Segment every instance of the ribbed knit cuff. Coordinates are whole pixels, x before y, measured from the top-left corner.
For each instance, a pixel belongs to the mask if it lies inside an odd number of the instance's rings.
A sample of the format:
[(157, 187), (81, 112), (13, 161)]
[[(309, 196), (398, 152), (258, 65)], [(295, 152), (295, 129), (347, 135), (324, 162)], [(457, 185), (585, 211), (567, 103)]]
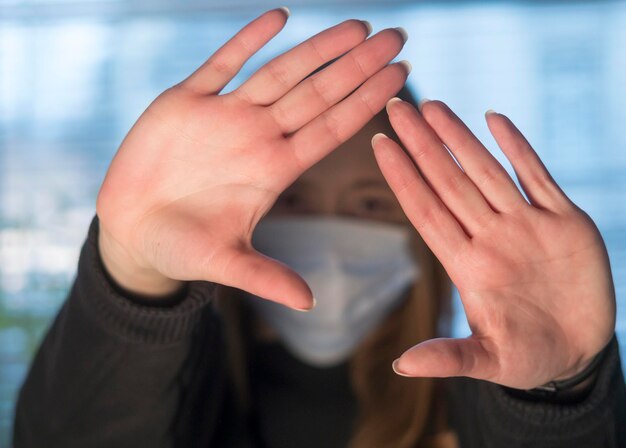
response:
[(99, 254), (98, 243), (99, 221), (96, 215), (90, 225), (87, 238), (82, 248), (79, 261), (77, 278), (74, 286), (76, 290), (76, 306), (84, 313), (108, 331), (132, 343), (140, 343), (161, 345), (175, 343), (189, 336), (205, 313), (214, 313), (210, 304), (216, 284), (202, 281), (189, 282), (183, 292), (184, 296), (176, 299), (173, 305), (165, 307), (161, 305), (143, 305), (132, 299), (121, 294), (120, 289), (113, 284), (106, 273)]
[(602, 362), (598, 367), (598, 373), (591, 391), (582, 401), (572, 404), (537, 402), (529, 401), (515, 397), (508, 393), (505, 388), (494, 383), (482, 382), (478, 398), (482, 404), (479, 408), (490, 409), (483, 418), (490, 419), (489, 427), (498, 429), (504, 438), (512, 440), (522, 437), (526, 440), (530, 434), (536, 433), (544, 441), (548, 441), (553, 434), (556, 441), (562, 442), (563, 433), (575, 440), (580, 436), (592, 434), (606, 425), (607, 409), (618, 408), (613, 401), (623, 399), (624, 380), (620, 362), (618, 342), (615, 333), (607, 347), (607, 351)]

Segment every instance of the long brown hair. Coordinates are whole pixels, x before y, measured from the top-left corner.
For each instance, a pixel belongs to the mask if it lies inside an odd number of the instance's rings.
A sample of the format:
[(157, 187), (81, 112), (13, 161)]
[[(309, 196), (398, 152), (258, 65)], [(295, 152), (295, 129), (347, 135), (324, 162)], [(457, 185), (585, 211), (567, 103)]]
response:
[(414, 284), (405, 301), (374, 331), (359, 346), (351, 361), (351, 381), (359, 403), (359, 414), (357, 428), (349, 446), (353, 448), (385, 447), (412, 448), (425, 446), (421, 441), (432, 437), (445, 429), (446, 421), (442, 419), (443, 397), (437, 378), (408, 378), (397, 375), (391, 368), (391, 363), (407, 349), (423, 341), (439, 336), (439, 328), (448, 327), (451, 289), (447, 275), (440, 264), (421, 239), (415, 238), (414, 255), (419, 262), (421, 271), (420, 279)]
[[(444, 398), (440, 380), (432, 378), (408, 378), (397, 375), (391, 368), (392, 362), (410, 347), (431, 338), (448, 335), (450, 327), (451, 283), (447, 274), (437, 259), (416, 232), (412, 242), (413, 255), (420, 265), (421, 276), (409, 290), (406, 297), (373, 332), (362, 341), (350, 360), (350, 382), (358, 403), (358, 412), (355, 430), (349, 444), (349, 448), (423, 448), (456, 446), (447, 437), (439, 438), (447, 429)], [(250, 308), (234, 289), (222, 286), (218, 291), (215, 304), (225, 323), (228, 356), (229, 376), (236, 390), (239, 408), (245, 413), (251, 409), (251, 396), (247, 365), (249, 355), (254, 346), (254, 317)], [(415, 100), (408, 89), (404, 89), (397, 95), (404, 100), (416, 104)], [(386, 114), (381, 113), (375, 118), (387, 120)], [(389, 136), (397, 140), (397, 136)]]

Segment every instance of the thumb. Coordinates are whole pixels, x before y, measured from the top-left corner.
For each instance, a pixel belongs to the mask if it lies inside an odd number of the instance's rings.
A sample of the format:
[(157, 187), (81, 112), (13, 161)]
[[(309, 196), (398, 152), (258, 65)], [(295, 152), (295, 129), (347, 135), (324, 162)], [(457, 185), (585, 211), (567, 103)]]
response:
[(222, 284), (238, 288), (257, 296), (282, 304), (288, 307), (302, 311), (307, 311), (314, 307), (314, 301), (312, 292), (304, 280), (294, 271), (283, 263), (260, 253), (253, 248), (231, 248), (225, 258), (227, 262), (223, 271), (223, 279), (218, 282)]
[(436, 338), (425, 341), (411, 348), (402, 354), (393, 364), (394, 371), (400, 375), (414, 377), (441, 377), (466, 376), (478, 379), (486, 379), (491, 378), (495, 375), (497, 368), (496, 356), (486, 349), (482, 340), (474, 335), (464, 338)]

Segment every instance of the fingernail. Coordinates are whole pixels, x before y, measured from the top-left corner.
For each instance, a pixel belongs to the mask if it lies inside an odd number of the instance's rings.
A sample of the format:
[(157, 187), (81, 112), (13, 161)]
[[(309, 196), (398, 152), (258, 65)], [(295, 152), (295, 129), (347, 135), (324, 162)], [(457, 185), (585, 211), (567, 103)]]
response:
[(316, 305), (316, 300), (314, 296), (312, 299), (312, 306), (309, 308), (292, 308), (298, 311), (307, 312), (312, 310)]
[(367, 30), (367, 35), (369, 36), (371, 33), (373, 29), (371, 24), (370, 22), (365, 20), (361, 20), (362, 24), (363, 23)]
[(396, 97), (392, 97), (394, 98), (389, 99), (387, 103), (386, 102), (386, 107), (389, 108), (389, 106), (395, 103), (399, 103), (403, 102), (400, 98)]
[(407, 375), (407, 374), (400, 371), (399, 370), (398, 368), (399, 358), (395, 360), (394, 360), (392, 364), (392, 367), (395, 373), (402, 376), (406, 377), (410, 377), (410, 375)]
[(425, 104), (431, 100), (427, 98), (422, 98), (418, 103), (418, 108), (421, 113), (421, 111), (424, 105)]
[(290, 17), (291, 13), (290, 14), (290, 9), (288, 7), (284, 6), (283, 6), (278, 9), (280, 9), (284, 11), (287, 17)]
[(407, 41), (409, 36), (408, 35), (407, 31), (402, 27), (396, 27), (395, 29), (400, 33), (403, 39), (403, 43)]
[(412, 69), (412, 66), (409, 61), (405, 60), (403, 60), (398, 63), (402, 65), (406, 68), (407, 72), (407, 75), (411, 73)]
[(382, 138), (387, 138), (387, 136), (383, 133), (378, 133), (373, 136), (371, 141), (372, 145), (374, 145), (376, 140), (378, 140)]
[(486, 117), (488, 115), (496, 114), (498, 113), (493, 110), (494, 109), (490, 109), (485, 112)]
[(392, 104), (396, 103), (400, 103), (404, 102), (399, 98), (397, 97), (394, 97), (387, 101), (386, 106), (387, 113), (389, 113), (389, 109)]

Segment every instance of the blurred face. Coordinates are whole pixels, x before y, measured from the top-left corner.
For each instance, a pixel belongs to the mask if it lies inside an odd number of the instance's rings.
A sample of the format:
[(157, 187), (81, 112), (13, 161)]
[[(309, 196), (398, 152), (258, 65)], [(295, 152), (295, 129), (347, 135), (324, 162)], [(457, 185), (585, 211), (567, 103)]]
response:
[(405, 223), (407, 220), (397, 200), (385, 180), (377, 164), (371, 145), (371, 137), (378, 132), (390, 133), (390, 127), (386, 121), (376, 117), (352, 138), (308, 170), (289, 187), (279, 198), (268, 214), (272, 216), (283, 214), (292, 214), (335, 215), (395, 223)]
[[(341, 236), (338, 245), (350, 253), (360, 253), (364, 257), (357, 262), (359, 273), (368, 266), (384, 264), (365, 274), (367, 282), (375, 283), (365, 285), (362, 279), (344, 277), (337, 283), (337, 272), (321, 270), (304, 276), (318, 297), (318, 307), (309, 313), (302, 313), (261, 301), (253, 302), (259, 315), (255, 325), (257, 337), (262, 340), (274, 340), (279, 337), (274, 328), (279, 328), (291, 348), (310, 363), (318, 355), (317, 362), (324, 356), (332, 356), (319, 347), (332, 346), (338, 351), (342, 346), (353, 347), (382, 319), (407, 285), (414, 279), (415, 271), (403, 258), (403, 249), (396, 236), (389, 238), (389, 233), (369, 233), (359, 240), (357, 235), (364, 230), (356, 227)], [(371, 145), (371, 137), (378, 132), (391, 133), (387, 120), (376, 118), (351, 139), (300, 176), (277, 200), (267, 217), (319, 216), (349, 218), (393, 224), (402, 228), (409, 222), (379, 169)], [(308, 254), (300, 261), (311, 259), (305, 239), (299, 239), (289, 232), (279, 232), (281, 237), (272, 243), (273, 256), (279, 248), (298, 260), (301, 254)], [(305, 354), (310, 346), (318, 347), (313, 353)], [(317, 240), (315, 247), (319, 249), (326, 244)], [(352, 266), (347, 272), (352, 272), (356, 266)], [(330, 297), (340, 299), (329, 301)]]

